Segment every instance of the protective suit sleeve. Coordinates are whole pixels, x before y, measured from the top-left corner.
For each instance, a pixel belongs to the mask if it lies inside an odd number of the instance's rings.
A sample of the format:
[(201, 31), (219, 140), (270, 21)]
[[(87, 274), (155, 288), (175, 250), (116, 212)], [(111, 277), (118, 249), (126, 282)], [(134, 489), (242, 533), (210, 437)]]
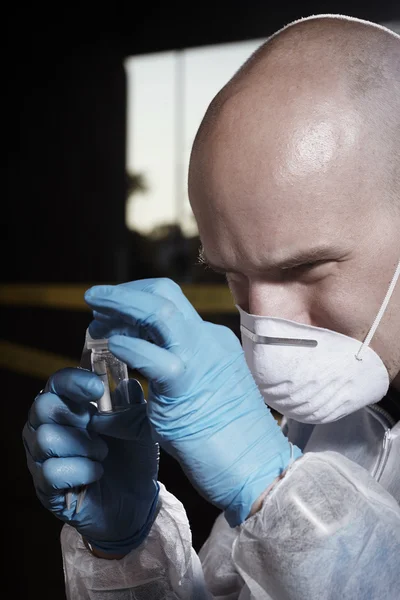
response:
[(244, 593), (247, 588), (232, 559), (232, 546), (238, 534), (238, 528), (231, 528), (228, 524), (222, 512), (217, 518), (212, 528), (210, 535), (203, 545), (199, 552), (199, 556), (203, 571), (207, 587), (212, 596), (213, 600), (244, 600), (249, 597)]
[(232, 557), (236, 568), (241, 575), (253, 598), (260, 600), (338, 600), (392, 599), (400, 597), (400, 576), (399, 561), (400, 539), (400, 508), (396, 501), (361, 467), (336, 452), (307, 453), (292, 465), (284, 478), (278, 482), (266, 498), (260, 511), (241, 525), (239, 534), (233, 543)]
[(206, 588), (199, 559), (192, 547), (190, 528), (183, 505), (160, 484), (160, 493), (157, 517), (147, 538), (141, 545), (120, 560), (107, 560), (94, 557), (86, 548), (79, 533), (72, 526), (65, 525), (61, 534), (67, 600), (134, 600), (207, 600), (211, 598)]
[(394, 498), (361, 467), (336, 452), (307, 453), (295, 462), (267, 496), (260, 511), (245, 521), (241, 526), (231, 529), (222, 514), (217, 520), (209, 539), (200, 551), (201, 564), (191, 545), (190, 527), (182, 504), (161, 486), (158, 514), (148, 537), (143, 544), (119, 561), (107, 561), (93, 557), (85, 548), (78, 533), (68, 525), (63, 528), (62, 540), (68, 600), (188, 600), (311, 600), (353, 600), (392, 599), (400, 597), (400, 570), (398, 566), (400, 543), (400, 508)]

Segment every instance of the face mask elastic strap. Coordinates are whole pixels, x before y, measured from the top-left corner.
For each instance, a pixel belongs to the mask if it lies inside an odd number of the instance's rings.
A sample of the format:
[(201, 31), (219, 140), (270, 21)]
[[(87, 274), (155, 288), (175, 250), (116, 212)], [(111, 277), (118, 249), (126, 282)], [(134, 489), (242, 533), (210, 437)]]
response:
[(396, 285), (398, 279), (400, 274), (400, 262), (399, 260), (396, 270), (389, 286), (388, 290), (377, 315), (370, 330), (361, 346), (359, 351), (355, 356), (357, 360), (362, 360), (361, 355), (364, 350), (368, 347), (384, 314), (392, 295)]

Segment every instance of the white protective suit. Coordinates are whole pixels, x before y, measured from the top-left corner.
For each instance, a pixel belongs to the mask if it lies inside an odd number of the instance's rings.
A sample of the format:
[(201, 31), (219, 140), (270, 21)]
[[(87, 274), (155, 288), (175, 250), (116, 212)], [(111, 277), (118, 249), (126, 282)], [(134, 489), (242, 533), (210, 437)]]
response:
[(364, 408), (335, 422), (321, 425), (306, 425), (290, 420), (283, 422), (284, 431), (291, 441), (303, 449), (305, 455), (293, 464), (283, 479), (278, 482), (266, 498), (260, 511), (234, 530), (229, 527), (222, 514), (218, 517), (208, 539), (197, 557), (191, 545), (190, 528), (183, 505), (162, 487), (157, 516), (149, 536), (141, 546), (119, 561), (94, 558), (86, 549), (79, 534), (69, 526), (64, 526), (62, 540), (67, 596), (69, 600), (87, 599), (94, 600), (204, 600), (399, 600), (400, 593), (400, 422), (378, 406)]

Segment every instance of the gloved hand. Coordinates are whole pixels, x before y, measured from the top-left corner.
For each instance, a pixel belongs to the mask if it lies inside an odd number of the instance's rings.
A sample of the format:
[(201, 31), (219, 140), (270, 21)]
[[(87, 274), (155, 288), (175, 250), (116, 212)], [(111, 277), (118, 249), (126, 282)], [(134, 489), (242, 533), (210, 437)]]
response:
[(266, 406), (247, 366), (241, 346), (234, 334), (227, 328), (204, 322), (175, 283), (167, 279), (149, 279), (116, 286), (94, 286), (85, 295), (86, 302), (94, 309), (94, 319), (89, 328), (92, 337), (108, 337), (111, 352), (144, 375), (149, 381), (148, 415), (161, 446), (178, 460), (192, 483), (205, 498), (225, 511), (225, 516), (232, 527), (247, 519), (253, 504), (265, 489), (286, 469), (291, 460), (301, 456), (300, 449), (291, 446)]
[[(76, 528), (93, 547), (107, 554), (123, 555), (139, 545), (147, 535), (153, 522), (159, 489), (157, 481), (159, 448), (152, 436), (151, 427), (146, 415), (146, 406), (140, 384), (134, 380), (129, 380), (129, 392), (133, 405), (124, 412), (100, 416), (91, 402), (99, 399), (103, 392), (103, 383), (96, 375), (87, 370), (67, 368), (57, 372), (49, 379), (44, 393), (37, 396), (30, 411), (23, 435), (29, 469), (32, 475), (37, 494), (43, 505), (63, 521)], [(65, 499), (65, 492), (69, 489), (89, 484), (80, 512), (76, 513), (76, 501), (67, 509)]]

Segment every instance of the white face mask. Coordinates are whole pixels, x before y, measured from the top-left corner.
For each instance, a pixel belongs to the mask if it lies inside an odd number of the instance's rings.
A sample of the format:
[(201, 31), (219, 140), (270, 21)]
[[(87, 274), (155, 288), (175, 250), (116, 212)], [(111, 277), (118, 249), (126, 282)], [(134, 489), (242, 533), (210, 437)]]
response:
[(330, 330), (307, 325), (284, 319), (253, 315), (246, 312), (239, 307), (243, 348), (248, 365), (267, 405), (287, 417), (306, 423), (320, 424), (335, 421), (363, 407), (380, 401), (386, 394), (390, 384), (388, 372), (380, 357), (371, 349), (369, 345), (386, 309), (400, 273), (400, 261), (384, 300), (372, 327), (363, 343), (355, 339)]

